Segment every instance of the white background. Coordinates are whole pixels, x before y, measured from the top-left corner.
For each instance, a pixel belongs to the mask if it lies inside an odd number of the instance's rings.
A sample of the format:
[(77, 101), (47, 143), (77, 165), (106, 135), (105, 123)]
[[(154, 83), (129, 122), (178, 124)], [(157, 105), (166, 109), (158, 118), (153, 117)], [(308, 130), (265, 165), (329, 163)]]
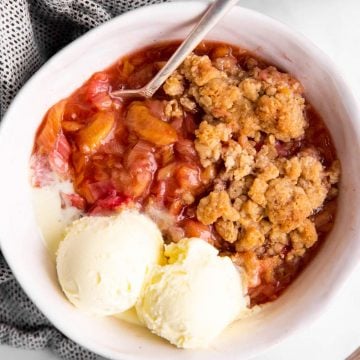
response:
[[(328, 54), (338, 66), (360, 101), (360, 0), (239, 0), (239, 5), (251, 8), (280, 20), (285, 23), (303, 33)], [(360, 258), (358, 268), (350, 277), (340, 293), (326, 310), (324, 314), (311, 325), (253, 360), (301, 360), (306, 359), (343, 360), (360, 345)], [(27, 360), (59, 359), (47, 351), (32, 351), (15, 349), (5, 346), (0, 346), (0, 359)]]

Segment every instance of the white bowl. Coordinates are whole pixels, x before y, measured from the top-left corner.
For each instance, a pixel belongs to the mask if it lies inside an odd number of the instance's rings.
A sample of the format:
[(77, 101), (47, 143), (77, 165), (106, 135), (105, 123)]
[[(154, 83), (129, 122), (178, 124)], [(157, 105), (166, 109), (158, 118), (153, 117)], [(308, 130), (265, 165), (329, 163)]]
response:
[(35, 133), (46, 110), (55, 102), (68, 95), (79, 86), (93, 73), (106, 67), (125, 54), (160, 40), (183, 38), (204, 10), (206, 4), (188, 1), (183, 3), (171, 3), (147, 7), (121, 16), (91, 31), (64, 49), (51, 59), (24, 87), (13, 102), (2, 122), (0, 138), (0, 168), (1, 176), (0, 199), (0, 237), (2, 250), (17, 279), (31, 299), (59, 330), (80, 344), (106, 357), (125, 360), (130, 359), (244, 359), (254, 355), (278, 342), (316, 317), (323, 311), (324, 307), (340, 288), (360, 257), (360, 242), (357, 235), (360, 228), (360, 213), (355, 209), (360, 201), (359, 175), (360, 171), (360, 111), (350, 90), (327, 57), (306, 39), (283, 25), (261, 14), (239, 7), (234, 8), (206, 38), (220, 40), (241, 46), (252, 51), (296, 76), (305, 87), (307, 98), (313, 103), (324, 119), (333, 137), (342, 165), (342, 181), (335, 227), (317, 256), (301, 275), (280, 298), (254, 317), (233, 324), (216, 340), (208, 350), (198, 351), (179, 350), (142, 328), (111, 318), (97, 318), (88, 316), (79, 311), (66, 301), (57, 283), (54, 266), (44, 246), (35, 221), (28, 178), (28, 165)]

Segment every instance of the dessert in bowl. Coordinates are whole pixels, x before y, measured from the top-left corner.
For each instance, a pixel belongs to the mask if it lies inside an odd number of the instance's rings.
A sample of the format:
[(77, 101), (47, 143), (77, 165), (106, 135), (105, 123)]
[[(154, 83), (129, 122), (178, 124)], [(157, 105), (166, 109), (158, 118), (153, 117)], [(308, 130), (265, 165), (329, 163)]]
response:
[[(155, 99), (119, 104), (106, 96), (111, 84), (113, 74), (127, 86), (140, 86), (167, 57), (163, 55), (174, 45), (160, 41), (183, 37), (187, 30), (184, 20), (201, 11), (203, 5), (193, 4), (179, 12), (176, 27), (166, 20), (181, 4), (171, 4), (152, 7), (163, 15), (163, 22), (140, 33), (139, 23), (149, 21), (147, 8), (119, 18), (85, 36), (58, 55), (31, 80), (9, 110), (2, 133), (2, 146), (11, 146), (4, 140), (19, 132), (12, 124), (22, 110), (30, 117), (19, 160), (14, 164), (4, 163), (7, 169), (25, 166), (16, 178), (24, 184), (14, 197), (31, 208), (30, 189), (25, 180), (33, 140), (41, 118), (53, 104), (37, 134), (32, 160), (33, 185), (44, 188), (53, 170), (72, 184), (74, 191), (61, 189), (64, 211), (72, 208), (71, 221), (78, 215), (89, 217), (110, 216), (131, 209), (152, 218), (160, 229), (165, 242), (182, 244), (182, 238), (201, 238), (240, 268), (246, 279), (245, 293), (249, 301), (247, 307), (268, 302), (261, 310), (244, 319), (236, 321), (205, 350), (195, 352), (201, 357), (248, 356), (274, 343), (318, 312), (324, 295), (336, 289), (355, 261), (359, 250), (356, 241), (357, 215), (343, 205), (357, 199), (356, 179), (348, 174), (357, 171), (357, 165), (351, 155), (358, 147), (357, 109), (350, 93), (324, 58), (304, 40), (277, 23), (247, 10), (237, 8), (207, 37), (215, 42), (204, 42), (169, 79)], [(28, 238), (12, 235), (12, 244), (5, 235), (14, 223), (7, 224), (1, 240), (5, 255), (24, 288), (56, 326), (80, 343), (106, 356), (181, 357), (190, 355), (156, 340), (144, 328), (111, 318), (95, 318), (83, 314), (67, 303), (57, 283), (54, 263), (39, 240), (34, 217), (26, 213)], [(296, 276), (326, 233), (329, 233), (313, 260), (286, 291), (282, 291)], [(128, 42), (114, 45), (115, 34), (126, 30)], [(46, 124), (59, 118), (61, 125), (56, 132), (46, 130)], [(47, 308), (34, 287), (38, 287), (51, 302)], [(31, 281), (26, 272), (29, 267), (35, 270), (38, 283)], [(20, 253), (25, 259), (13, 261), (16, 247), (27, 250)], [(39, 96), (36, 104), (30, 94), (41, 90), (47, 97)], [(341, 183), (338, 196), (339, 161), (341, 165)], [(335, 226), (329, 234), (336, 208)], [(20, 185), (12, 180), (5, 187)], [(86, 157), (85, 167), (77, 160)], [(169, 263), (171, 248), (165, 254)], [(166, 265), (158, 264), (160, 274)], [(114, 64), (107, 73), (101, 70)], [(53, 142), (49, 141), (49, 135), (56, 135)], [(238, 19), (241, 25), (232, 31)], [(273, 41), (264, 36), (271, 32)]]

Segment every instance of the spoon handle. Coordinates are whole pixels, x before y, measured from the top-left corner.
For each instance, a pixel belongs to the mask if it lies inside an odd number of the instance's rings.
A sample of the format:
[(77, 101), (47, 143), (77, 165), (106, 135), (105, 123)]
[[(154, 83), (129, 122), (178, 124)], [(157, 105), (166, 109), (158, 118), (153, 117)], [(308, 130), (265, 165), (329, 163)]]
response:
[[(215, 0), (204, 14), (198, 23), (170, 58), (166, 64), (146, 86), (138, 90), (120, 90), (119, 95), (129, 92), (130, 97), (134, 93), (141, 93), (142, 96), (151, 97), (174, 71), (178, 68), (191, 51), (198, 45), (205, 36), (232, 7), (236, 4), (238, 0)], [(116, 96), (116, 91), (112, 93)]]

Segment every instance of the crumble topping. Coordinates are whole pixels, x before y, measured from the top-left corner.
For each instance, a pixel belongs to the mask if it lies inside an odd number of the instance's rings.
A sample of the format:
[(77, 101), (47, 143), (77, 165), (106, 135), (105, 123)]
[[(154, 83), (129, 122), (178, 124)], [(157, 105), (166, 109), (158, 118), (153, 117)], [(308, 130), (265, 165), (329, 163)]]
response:
[(223, 240), (235, 248), (233, 260), (245, 267), (250, 278), (249, 282), (254, 286), (259, 283), (259, 274), (270, 281), (282, 262), (301, 258), (316, 242), (318, 237), (313, 218), (326, 199), (336, 196), (340, 172), (340, 165), (337, 159), (326, 169), (321, 162), (317, 149), (307, 148), (292, 155), (286, 152), (287, 143), (303, 138), (308, 124), (304, 115), (305, 103), (302, 85), (288, 74), (282, 73), (274, 67), (260, 68), (255, 60), (249, 60), (248, 72), (241, 69), (231, 57), (221, 57), (211, 61), (209, 57), (191, 54), (174, 75), (170, 77), (164, 86), (164, 91), (169, 95), (181, 95), (180, 104), (191, 104), (188, 109), (194, 110), (194, 103), (204, 110), (203, 120), (195, 132), (195, 147), (205, 171), (212, 174), (213, 189), (199, 201), (196, 213), (198, 221), (206, 225), (213, 225)]

